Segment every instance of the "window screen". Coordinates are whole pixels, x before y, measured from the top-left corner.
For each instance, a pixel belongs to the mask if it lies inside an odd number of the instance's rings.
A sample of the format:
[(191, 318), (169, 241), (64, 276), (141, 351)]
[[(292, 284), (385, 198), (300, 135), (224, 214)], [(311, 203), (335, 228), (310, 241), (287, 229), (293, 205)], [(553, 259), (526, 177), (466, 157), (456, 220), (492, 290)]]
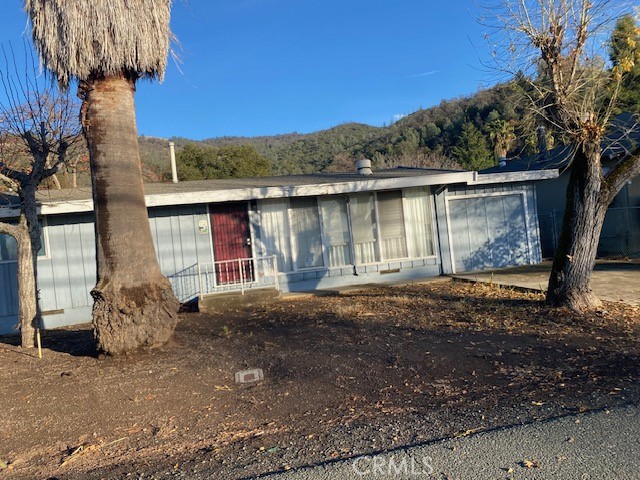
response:
[(419, 188), (405, 190), (405, 199), (407, 223), (408, 231), (407, 235), (410, 240), (411, 250), (411, 256), (416, 258), (430, 256), (434, 255), (431, 202), (431, 198), (427, 189)]
[(291, 254), (289, 238), (289, 230), (287, 216), (287, 205), (286, 200), (276, 199), (278, 200), (262, 200), (259, 204), (260, 226), (258, 244), (258, 248), (261, 256), (265, 256), (276, 255), (278, 260), (278, 269), (281, 271), (291, 271)]
[(322, 266), (324, 264), (322, 251), (319, 216), (316, 197), (303, 197), (301, 198), (292, 198), (290, 203), (291, 213), (291, 233), (294, 239), (294, 261), (297, 269), (309, 268)]
[(321, 200), (321, 207), (324, 237), (330, 266), (339, 266), (351, 264), (349, 227), (345, 197), (330, 197)]
[(402, 191), (390, 191), (388, 192), (379, 192), (377, 196), (382, 255), (384, 259), (390, 259), (405, 258), (408, 256), (406, 243), (406, 237), (403, 210), (402, 195)]
[(376, 243), (376, 231), (374, 203), (373, 195), (368, 193), (356, 194), (350, 196), (350, 205), (352, 226), (354, 242), (354, 248), (357, 264), (372, 263), (377, 260)]

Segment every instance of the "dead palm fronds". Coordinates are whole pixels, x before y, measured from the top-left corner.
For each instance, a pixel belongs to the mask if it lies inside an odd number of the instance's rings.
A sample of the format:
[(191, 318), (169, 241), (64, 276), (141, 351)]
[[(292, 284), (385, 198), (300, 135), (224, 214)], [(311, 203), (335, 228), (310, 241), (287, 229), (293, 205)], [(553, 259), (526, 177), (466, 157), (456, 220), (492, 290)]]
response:
[(71, 78), (86, 80), (95, 76), (113, 76), (125, 74), (162, 79), (165, 71), (170, 39), (169, 25), (171, 6), (171, 0), (25, 0), (25, 7), (31, 19), (34, 42), (43, 63), (57, 78), (62, 85), (68, 85)]

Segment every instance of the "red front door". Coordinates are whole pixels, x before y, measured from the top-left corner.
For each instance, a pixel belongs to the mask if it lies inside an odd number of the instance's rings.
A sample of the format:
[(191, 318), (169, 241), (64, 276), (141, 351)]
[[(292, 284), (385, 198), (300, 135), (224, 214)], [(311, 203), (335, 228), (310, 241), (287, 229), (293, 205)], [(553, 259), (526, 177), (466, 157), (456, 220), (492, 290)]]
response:
[(218, 284), (240, 283), (242, 279), (246, 282), (253, 280), (253, 269), (252, 260), (237, 260), (242, 259), (252, 259), (251, 242), (247, 206), (247, 202), (236, 202), (231, 203), (211, 204), (210, 209), (214, 254), (216, 265), (216, 279)]

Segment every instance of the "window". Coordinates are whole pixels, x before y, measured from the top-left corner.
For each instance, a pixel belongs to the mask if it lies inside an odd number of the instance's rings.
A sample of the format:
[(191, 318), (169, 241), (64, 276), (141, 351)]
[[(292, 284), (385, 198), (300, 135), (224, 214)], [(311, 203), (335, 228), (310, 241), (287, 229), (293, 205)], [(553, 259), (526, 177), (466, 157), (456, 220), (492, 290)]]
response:
[(403, 212), (402, 191), (389, 191), (387, 192), (379, 192), (377, 195), (382, 257), (386, 260), (391, 259), (405, 258), (408, 257), (404, 217)]
[(376, 234), (375, 211), (373, 195), (368, 193), (350, 195), (350, 206), (353, 236), (355, 256), (358, 264), (372, 263), (377, 260), (376, 243)]
[(421, 188), (405, 189), (405, 196), (407, 236), (410, 240), (411, 250), (410, 255), (415, 258), (434, 256), (432, 220), (431, 199), (428, 190)]
[(291, 256), (289, 240), (289, 233), (287, 214), (287, 204), (286, 200), (276, 199), (278, 200), (263, 200), (259, 202), (260, 228), (258, 243), (258, 248), (261, 256), (265, 256), (276, 255), (278, 260), (278, 267), (279, 271), (291, 271)]
[(291, 225), (291, 234), (293, 238), (293, 258), (296, 269), (319, 267), (324, 265), (322, 250), (319, 215), (317, 201), (315, 197), (305, 197), (301, 198), (292, 198), (290, 203)]
[(8, 235), (0, 235), (0, 262), (17, 261), (17, 244), (16, 240), (12, 237)]
[(321, 200), (321, 206), (323, 230), (329, 263), (331, 267), (347, 265), (351, 264), (350, 239), (346, 202), (344, 197), (329, 197)]
[[(4, 235), (0, 234), (0, 262), (13, 262), (17, 261), (17, 243), (15, 239), (8, 235)], [(42, 219), (39, 220), (41, 228), (41, 238), (40, 236), (41, 246), (38, 252), (38, 257), (45, 257), (47, 254), (44, 223)], [(10, 220), (6, 222), (12, 225), (18, 225), (18, 220)]]

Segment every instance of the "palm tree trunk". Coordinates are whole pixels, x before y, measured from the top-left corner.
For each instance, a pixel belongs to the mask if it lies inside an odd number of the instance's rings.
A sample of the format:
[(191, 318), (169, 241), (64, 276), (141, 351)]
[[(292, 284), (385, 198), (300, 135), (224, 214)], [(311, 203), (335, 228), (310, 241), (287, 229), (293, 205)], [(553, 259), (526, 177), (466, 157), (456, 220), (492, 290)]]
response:
[(566, 208), (557, 252), (554, 258), (547, 294), (547, 303), (556, 306), (566, 306), (578, 311), (598, 307), (602, 304), (592, 290), (590, 284), (591, 275), (595, 262), (599, 240), (608, 204), (601, 199), (602, 178), (599, 141), (592, 145), (586, 144), (581, 145), (573, 161), (567, 191)]
[(94, 300), (93, 316), (94, 332), (99, 350), (109, 354), (126, 353), (142, 347), (151, 347), (163, 344), (171, 337), (177, 322), (178, 302), (167, 279), (160, 272), (152, 239), (145, 201), (138, 144), (134, 103), (135, 79), (124, 76), (95, 78), (84, 86), (83, 124), (90, 154), (95, 215), (97, 270), (97, 283), (92, 292)]

